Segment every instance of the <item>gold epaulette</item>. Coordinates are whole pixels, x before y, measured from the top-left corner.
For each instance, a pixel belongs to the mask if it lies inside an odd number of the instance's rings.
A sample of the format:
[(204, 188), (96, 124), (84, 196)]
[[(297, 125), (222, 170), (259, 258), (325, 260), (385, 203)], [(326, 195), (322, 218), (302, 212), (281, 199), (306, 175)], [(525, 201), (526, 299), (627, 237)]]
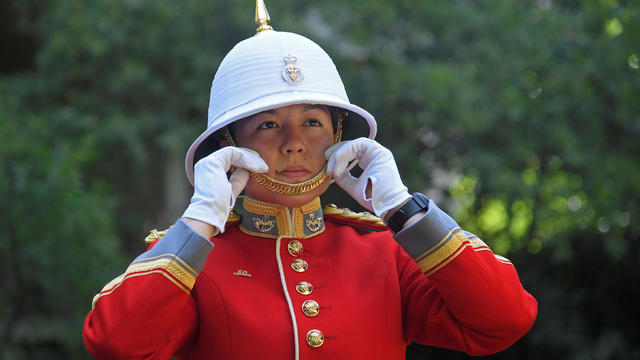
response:
[[(151, 230), (148, 236), (144, 240), (146, 244), (150, 244), (157, 240), (158, 240), (164, 236), (168, 231), (171, 227), (170, 227), (162, 231), (159, 231), (156, 229)], [(227, 222), (236, 222), (240, 220), (241, 216), (237, 213), (233, 211), (231, 211), (227, 220)]]
[(227, 222), (233, 222), (240, 221), (241, 217), (239, 214), (234, 211), (231, 211), (228, 217)]
[(334, 204), (327, 204), (323, 209), (323, 213), (326, 215), (336, 215), (350, 220), (361, 221), (375, 225), (386, 226), (382, 220), (378, 217), (368, 212), (355, 212), (347, 208), (339, 208)]
[(162, 231), (159, 231), (156, 229), (151, 230), (148, 236), (144, 240), (147, 245), (152, 243), (157, 240), (161, 238), (167, 233), (170, 228), (169, 228)]

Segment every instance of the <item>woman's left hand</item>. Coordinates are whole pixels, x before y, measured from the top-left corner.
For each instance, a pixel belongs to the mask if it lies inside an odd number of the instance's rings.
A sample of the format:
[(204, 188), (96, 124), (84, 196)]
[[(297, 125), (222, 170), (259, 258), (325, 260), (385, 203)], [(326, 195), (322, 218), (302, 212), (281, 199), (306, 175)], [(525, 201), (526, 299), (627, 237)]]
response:
[[(389, 150), (373, 140), (366, 138), (359, 138), (354, 140), (337, 143), (325, 150), (325, 156), (328, 160), (327, 171), (329, 175), (333, 177), (338, 185), (342, 188), (364, 207), (373, 212), (379, 217), (384, 218), (389, 210), (396, 208), (411, 198), (407, 188), (402, 182), (393, 155)], [(349, 172), (348, 165), (352, 160), (357, 160), (360, 167), (365, 171), (357, 179)]]

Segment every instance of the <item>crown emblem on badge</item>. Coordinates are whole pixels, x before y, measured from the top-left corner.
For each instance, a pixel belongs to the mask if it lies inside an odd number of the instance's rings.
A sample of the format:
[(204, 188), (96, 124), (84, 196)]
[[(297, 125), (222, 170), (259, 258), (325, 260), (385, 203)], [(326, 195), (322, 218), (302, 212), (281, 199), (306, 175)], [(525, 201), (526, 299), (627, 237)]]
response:
[(303, 74), (300, 68), (299, 68), (296, 63), (298, 59), (290, 54), (282, 59), (286, 64), (282, 70), (282, 76), (285, 81), (290, 84), (299, 84), (303, 79)]

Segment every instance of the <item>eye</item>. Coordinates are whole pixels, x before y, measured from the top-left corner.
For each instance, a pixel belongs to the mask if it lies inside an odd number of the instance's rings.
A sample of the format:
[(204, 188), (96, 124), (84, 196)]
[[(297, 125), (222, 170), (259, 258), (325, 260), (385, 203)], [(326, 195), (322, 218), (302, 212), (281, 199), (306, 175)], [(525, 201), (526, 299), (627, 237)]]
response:
[(258, 129), (269, 129), (276, 128), (277, 126), (277, 124), (275, 122), (271, 121), (266, 121), (262, 123), (258, 126)]
[(319, 120), (315, 119), (310, 119), (306, 121), (306, 125), (308, 126), (312, 126), (314, 127), (318, 126), (322, 126), (322, 124)]

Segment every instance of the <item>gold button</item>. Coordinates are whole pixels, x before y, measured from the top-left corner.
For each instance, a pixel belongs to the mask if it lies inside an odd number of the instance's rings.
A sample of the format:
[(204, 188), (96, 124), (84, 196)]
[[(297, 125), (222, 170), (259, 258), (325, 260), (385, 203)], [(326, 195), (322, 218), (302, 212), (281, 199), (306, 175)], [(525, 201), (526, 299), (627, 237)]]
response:
[(305, 281), (300, 281), (296, 286), (296, 288), (297, 292), (303, 295), (310, 295), (313, 290), (313, 285)]
[(299, 256), (303, 251), (303, 246), (301, 242), (297, 240), (291, 240), (288, 244), (288, 252), (293, 256)]
[(302, 309), (304, 314), (309, 317), (313, 317), (319, 314), (319, 305), (316, 301), (312, 300), (306, 300), (302, 305)]
[(297, 258), (298, 259), (294, 259), (291, 263), (291, 267), (297, 272), (303, 272), (307, 270), (308, 268), (308, 264), (305, 260)]
[(308, 332), (306, 336), (306, 340), (309, 346), (314, 347), (314, 348), (319, 347), (323, 344), (324, 340), (324, 337), (321, 331), (316, 329), (313, 329)]

